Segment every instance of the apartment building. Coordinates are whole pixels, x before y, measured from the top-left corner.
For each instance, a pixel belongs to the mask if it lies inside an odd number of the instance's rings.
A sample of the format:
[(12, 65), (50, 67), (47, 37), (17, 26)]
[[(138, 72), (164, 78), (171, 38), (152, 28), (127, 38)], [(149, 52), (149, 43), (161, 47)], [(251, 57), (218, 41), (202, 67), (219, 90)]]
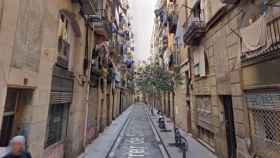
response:
[[(124, 36), (119, 30), (113, 31), (113, 25), (119, 27), (119, 19), (120, 9), (124, 9), (122, 1), (110, 0), (106, 1), (84, 0), (53, 0), (49, 1), (37, 0), (28, 1), (4, 0), (0, 1), (1, 17), (0, 36), (2, 55), (0, 61), (0, 154), (5, 151), (11, 137), (21, 134), (27, 138), (28, 149), (35, 158), (49, 158), (76, 157), (83, 152), (87, 144), (92, 142), (107, 125), (133, 102), (133, 90), (128, 91), (127, 84), (123, 87), (117, 86), (124, 79), (120, 72), (120, 65), (125, 66), (124, 73), (130, 68), (130, 75), (133, 71), (133, 65), (125, 60), (123, 54), (127, 53), (113, 36)], [(131, 35), (130, 30), (127, 30), (127, 41), (130, 41)], [(132, 56), (129, 61), (134, 61)], [(129, 100), (124, 102), (121, 100)]]
[[(252, 156), (268, 158), (279, 156), (279, 129), (278, 125), (279, 119), (277, 75), (278, 70), (271, 67), (277, 67), (279, 35), (279, 2), (271, 0), (256, 1), (244, 0), (185, 0), (169, 1), (161, 0), (155, 14), (154, 53), (162, 57), (160, 63), (171, 71), (179, 67), (184, 80), (183, 84), (176, 87), (174, 105), (170, 104), (170, 97), (163, 94), (160, 100), (162, 110), (168, 117), (174, 106), (175, 122), (177, 126), (183, 128), (220, 157), (234, 157), (243, 158)], [(173, 16), (178, 18), (173, 22)]]
[[(192, 76), (193, 88), (192, 101), (194, 122), (192, 126), (193, 133), (204, 143), (213, 148), (219, 157), (248, 157), (249, 155), (263, 157), (274, 157), (278, 154), (277, 147), (277, 132), (273, 132), (278, 126), (271, 126), (274, 122), (278, 122), (277, 109), (275, 112), (271, 109), (262, 109), (265, 105), (264, 96), (268, 96), (272, 98), (275, 89), (269, 89), (273, 84), (272, 80), (261, 81), (257, 76), (269, 76), (264, 74), (260, 74), (264, 69), (269, 74), (273, 72), (264, 66), (259, 66), (257, 61), (250, 64), (252, 58), (258, 58), (257, 54), (267, 51), (266, 55), (270, 56), (274, 50), (279, 34), (276, 30), (278, 29), (277, 22), (277, 16), (279, 16), (279, 9), (273, 1), (218, 1), (207, 1), (199, 0), (197, 1), (188, 1), (188, 6), (190, 7), (189, 14), (185, 28), (184, 42), (189, 46), (193, 71)], [(276, 56), (274, 56), (266, 60), (260, 60), (261, 63), (265, 61), (273, 62)], [(271, 99), (271, 106), (277, 108), (275, 100)], [(258, 102), (259, 97), (264, 102)], [(269, 86), (261, 88), (257, 86)], [(266, 117), (268, 113), (272, 117)]]

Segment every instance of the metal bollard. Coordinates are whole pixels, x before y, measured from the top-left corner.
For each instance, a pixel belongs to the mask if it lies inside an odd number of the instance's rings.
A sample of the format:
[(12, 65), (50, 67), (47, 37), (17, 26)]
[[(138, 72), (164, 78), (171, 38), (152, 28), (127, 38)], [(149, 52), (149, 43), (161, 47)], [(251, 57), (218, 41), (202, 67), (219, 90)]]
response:
[(176, 146), (180, 146), (181, 142), (181, 136), (178, 128), (175, 128), (175, 144)]
[(187, 154), (186, 155), (187, 151), (185, 143), (182, 143), (182, 148), (183, 156), (182, 154), (183, 158), (186, 158)]
[(165, 126), (165, 122), (164, 117), (160, 117), (159, 120), (159, 128), (161, 129), (165, 129), (166, 127)]
[(154, 116), (154, 111), (152, 107), (151, 110), (151, 115)]
[(183, 137), (181, 138), (183, 141), (181, 144), (181, 148), (183, 153), (182, 156), (183, 158), (187, 158), (188, 144), (187, 140)]

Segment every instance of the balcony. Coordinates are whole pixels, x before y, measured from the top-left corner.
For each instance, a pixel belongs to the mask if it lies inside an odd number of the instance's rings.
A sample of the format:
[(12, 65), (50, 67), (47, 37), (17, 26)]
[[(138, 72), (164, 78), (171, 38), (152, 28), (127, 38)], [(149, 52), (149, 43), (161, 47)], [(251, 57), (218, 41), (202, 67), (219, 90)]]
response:
[(280, 27), (280, 16), (266, 23), (266, 29), (267, 35), (266, 45), (263, 46), (255, 50), (247, 51), (242, 52), (241, 59), (243, 67), (244, 66), (257, 63), (264, 61), (274, 59), (272, 58), (280, 57), (280, 31), (279, 33)]
[(184, 40), (185, 44), (190, 45), (195, 45), (199, 44), (200, 40), (204, 34), (205, 32), (205, 23), (202, 17), (196, 17), (192, 14), (189, 18), (185, 26), (185, 29), (186, 31), (184, 35)]
[(81, 5), (81, 9), (84, 14), (89, 15), (93, 15), (95, 14), (97, 9), (96, 6), (98, 5), (99, 1), (100, 0), (72, 0), (73, 3), (80, 3)]
[(162, 43), (163, 49), (166, 49), (168, 46), (168, 37), (167, 36), (163, 36), (162, 39)]
[(59, 53), (57, 60), (57, 65), (63, 68), (68, 69), (68, 62), (70, 51), (70, 44), (65, 40), (61, 38), (59, 38), (58, 43), (58, 55)]
[(97, 13), (96, 13), (100, 20), (98, 21), (93, 22), (95, 29), (94, 29), (96, 34), (99, 35), (104, 36), (106, 40), (111, 36), (112, 32), (112, 23), (109, 22), (107, 18), (106, 20), (106, 10), (102, 9), (98, 9)]
[(241, 0), (221, 0), (222, 3), (227, 4), (236, 4)]
[(169, 33), (174, 33), (175, 35), (177, 28), (178, 16), (176, 15), (170, 15), (168, 18)]

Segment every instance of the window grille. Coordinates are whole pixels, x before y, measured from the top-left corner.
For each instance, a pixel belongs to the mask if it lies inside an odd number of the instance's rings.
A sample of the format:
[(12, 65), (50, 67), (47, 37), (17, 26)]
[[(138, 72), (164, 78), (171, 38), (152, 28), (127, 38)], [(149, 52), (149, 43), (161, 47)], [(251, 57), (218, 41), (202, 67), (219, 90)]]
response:
[(253, 146), (255, 153), (259, 156), (263, 158), (268, 158), (272, 157), (277, 154), (279, 155), (280, 151), (280, 109), (268, 109), (262, 108), (264, 109), (258, 108), (260, 109), (251, 109), (251, 114), (252, 120), (251, 124), (252, 126)]
[(68, 105), (66, 104), (54, 104), (50, 105), (48, 120), (47, 132), (46, 143), (45, 142), (46, 147), (47, 147), (58, 142), (62, 141), (63, 139), (66, 135), (66, 129), (68, 117)]

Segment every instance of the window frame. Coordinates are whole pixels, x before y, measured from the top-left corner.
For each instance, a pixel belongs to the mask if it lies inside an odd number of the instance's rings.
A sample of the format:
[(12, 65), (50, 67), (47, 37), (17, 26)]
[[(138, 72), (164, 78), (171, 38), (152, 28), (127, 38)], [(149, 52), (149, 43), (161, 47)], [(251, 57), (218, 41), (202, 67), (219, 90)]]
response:
[[(45, 148), (64, 141), (67, 136), (67, 130), (69, 118), (69, 107), (70, 107), (69, 103), (62, 103), (58, 104), (51, 104), (49, 108), (48, 116), (46, 133), (45, 144)], [(60, 119), (58, 123), (57, 122), (58, 120), (56, 119)], [(56, 109), (51, 109), (53, 108), (58, 108)]]

